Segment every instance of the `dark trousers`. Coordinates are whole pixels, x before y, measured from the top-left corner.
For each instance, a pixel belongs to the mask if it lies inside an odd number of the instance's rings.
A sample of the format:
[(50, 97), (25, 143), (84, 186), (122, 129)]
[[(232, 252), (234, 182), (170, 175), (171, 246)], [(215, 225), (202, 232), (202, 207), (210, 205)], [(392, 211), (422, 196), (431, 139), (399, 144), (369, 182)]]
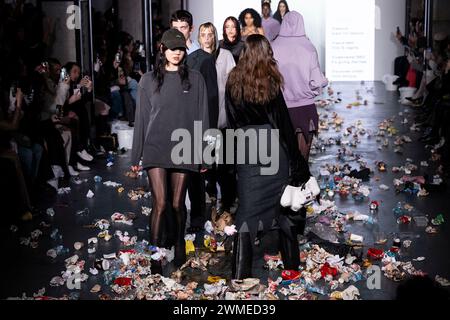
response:
[(221, 129), (223, 140), (221, 144), (223, 148), (223, 164), (219, 164), (215, 165), (213, 169), (208, 172), (206, 177), (207, 181), (207, 191), (209, 196), (217, 197), (217, 184), (219, 184), (221, 193), (221, 207), (222, 211), (227, 211), (229, 212), (235, 201), (237, 196), (236, 181), (236, 177), (235, 166), (232, 164), (227, 164), (226, 161), (226, 129)]
[(395, 59), (394, 66), (394, 74), (403, 80), (403, 79), (406, 80), (406, 78), (409, 68), (410, 65), (408, 61), (406, 56), (400, 56)]
[[(86, 105), (83, 103), (75, 103), (69, 106), (69, 110), (74, 112), (78, 118), (77, 131), (79, 139), (79, 144), (78, 148), (71, 147), (77, 152), (87, 148), (89, 144), (90, 138), (90, 120), (88, 111)], [(72, 131), (72, 135), (75, 136), (74, 131)]]
[[(15, 210), (18, 215), (22, 215), (31, 210), (31, 203), (24, 175), (22, 169), (19, 157), (13, 151), (0, 151), (0, 166), (1, 170), (0, 197), (2, 204), (6, 204), (6, 207), (11, 210)], [(5, 217), (8, 219), (12, 217)]]
[[(56, 165), (61, 166), (66, 176), (70, 176), (68, 170), (68, 165), (66, 161), (66, 156), (64, 146), (64, 142), (59, 131), (52, 122), (49, 120), (41, 123), (41, 128), (43, 135), (45, 141), (47, 146), (47, 151), (49, 163), (51, 165)], [(72, 148), (73, 151), (73, 145)]]
[(191, 218), (191, 226), (202, 227), (206, 220), (205, 211), (206, 213), (205, 184), (205, 180), (202, 174), (198, 173), (191, 173), (188, 185), (188, 193), (191, 204), (190, 216)]

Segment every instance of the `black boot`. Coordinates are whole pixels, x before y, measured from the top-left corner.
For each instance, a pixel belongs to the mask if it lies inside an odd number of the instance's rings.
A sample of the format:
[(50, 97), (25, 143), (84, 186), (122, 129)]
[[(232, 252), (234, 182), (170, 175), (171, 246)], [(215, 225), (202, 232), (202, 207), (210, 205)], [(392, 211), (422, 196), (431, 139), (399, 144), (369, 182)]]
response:
[(279, 243), (281, 255), (285, 270), (298, 270), (300, 265), (300, 258), (299, 245), (297, 239), (297, 234), (295, 228), (297, 227), (292, 227), (292, 230), (288, 236), (281, 228), (279, 231)]
[(157, 261), (153, 260), (152, 259), (150, 268), (151, 270), (151, 274), (154, 275), (158, 274), (163, 275), (162, 263), (161, 261)]
[(176, 245), (176, 227), (177, 227), (175, 219), (172, 212), (171, 208), (167, 208), (166, 210), (166, 214), (161, 218), (162, 220), (162, 227), (160, 247), (164, 248), (169, 249)]
[(174, 259), (174, 264), (177, 269), (187, 262), (186, 252), (186, 248), (185, 241), (184, 238), (182, 242), (178, 242), (175, 246)]
[(306, 208), (301, 208), (300, 211), (300, 215), (292, 219), (292, 221), (295, 225), (295, 231), (297, 235), (303, 235), (305, 230), (306, 224), (306, 214), (307, 216)]
[(186, 256), (186, 244), (185, 240), (186, 214), (184, 205), (179, 211), (174, 208), (175, 216), (175, 222), (176, 226), (175, 230), (176, 236), (175, 242), (174, 265), (178, 268), (182, 266), (186, 261), (187, 257)]
[(241, 280), (252, 277), (252, 262), (253, 258), (252, 251), (252, 244), (250, 232), (249, 232), (247, 227), (236, 234), (234, 238), (233, 248), (232, 273), (232, 279)]

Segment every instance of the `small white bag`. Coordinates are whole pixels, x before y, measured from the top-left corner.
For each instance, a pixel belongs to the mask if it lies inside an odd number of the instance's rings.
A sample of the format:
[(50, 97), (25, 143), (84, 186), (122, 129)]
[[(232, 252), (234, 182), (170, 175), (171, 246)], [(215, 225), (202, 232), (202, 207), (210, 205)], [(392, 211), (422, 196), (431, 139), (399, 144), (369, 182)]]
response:
[(316, 179), (313, 177), (311, 177), (308, 182), (303, 185), (299, 187), (295, 187), (288, 185), (285, 189), (281, 198), (280, 203), (282, 207), (286, 208), (290, 207), (291, 211), (298, 212), (301, 208), (306, 206), (313, 202), (320, 193), (320, 189)]

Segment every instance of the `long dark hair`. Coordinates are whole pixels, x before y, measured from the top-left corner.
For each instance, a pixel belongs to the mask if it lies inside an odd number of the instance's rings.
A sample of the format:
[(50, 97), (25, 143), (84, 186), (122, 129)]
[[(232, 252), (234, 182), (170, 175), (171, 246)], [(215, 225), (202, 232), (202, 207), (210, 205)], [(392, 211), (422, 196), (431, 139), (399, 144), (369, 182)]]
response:
[[(232, 16), (230, 16), (226, 18), (223, 25), (223, 42), (227, 45), (234, 45), (239, 42), (241, 41), (241, 29), (239, 21), (234, 17)], [(232, 43), (228, 38), (228, 37), (226, 33), (226, 24), (228, 21), (232, 21), (234, 23), (236, 30), (237, 36), (236, 34), (236, 38)]]
[[(167, 47), (161, 44), (159, 56), (155, 69), (153, 73), (158, 85), (157, 84), (156, 92), (160, 93), (160, 90), (164, 83), (165, 74), (167, 73), (166, 66), (168, 62), (165, 53), (168, 49)], [(186, 52), (182, 60), (179, 65), (178, 73), (182, 82), (182, 86), (184, 91), (189, 91), (191, 87), (191, 84), (189, 80), (189, 71), (186, 60), (187, 61), (186, 57), (187, 53)]]
[(231, 72), (227, 84), (227, 89), (235, 103), (247, 102), (264, 105), (274, 99), (278, 94), (283, 85), (283, 77), (278, 69), (276, 61), (273, 56), (273, 52), (269, 42), (264, 36), (257, 34), (248, 36), (239, 61), (236, 67)]
[(283, 18), (279, 9), (280, 4), (283, 3), (286, 7), (286, 14), (291, 11), (290, 10), (287, 1), (283, 0), (280, 0), (278, 4), (276, 13), (273, 16), (273, 18), (277, 20), (281, 23), (282, 23)]
[(249, 14), (251, 15), (253, 19), (253, 23), (256, 28), (261, 28), (262, 24), (262, 20), (260, 15), (259, 15), (257, 11), (251, 8), (246, 8), (248, 9), (243, 10), (239, 16), (239, 20), (243, 28), (247, 27), (246, 26), (245, 21), (245, 17), (248, 13)]

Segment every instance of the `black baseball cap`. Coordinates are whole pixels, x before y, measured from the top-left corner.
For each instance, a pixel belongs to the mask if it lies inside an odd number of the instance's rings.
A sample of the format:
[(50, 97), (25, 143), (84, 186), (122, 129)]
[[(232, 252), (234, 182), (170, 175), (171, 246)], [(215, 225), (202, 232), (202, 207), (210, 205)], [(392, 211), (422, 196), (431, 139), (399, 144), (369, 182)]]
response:
[(186, 40), (184, 36), (181, 32), (176, 29), (168, 29), (163, 35), (161, 41), (161, 43), (169, 49), (172, 50), (179, 48), (183, 48), (187, 49), (186, 44)]

